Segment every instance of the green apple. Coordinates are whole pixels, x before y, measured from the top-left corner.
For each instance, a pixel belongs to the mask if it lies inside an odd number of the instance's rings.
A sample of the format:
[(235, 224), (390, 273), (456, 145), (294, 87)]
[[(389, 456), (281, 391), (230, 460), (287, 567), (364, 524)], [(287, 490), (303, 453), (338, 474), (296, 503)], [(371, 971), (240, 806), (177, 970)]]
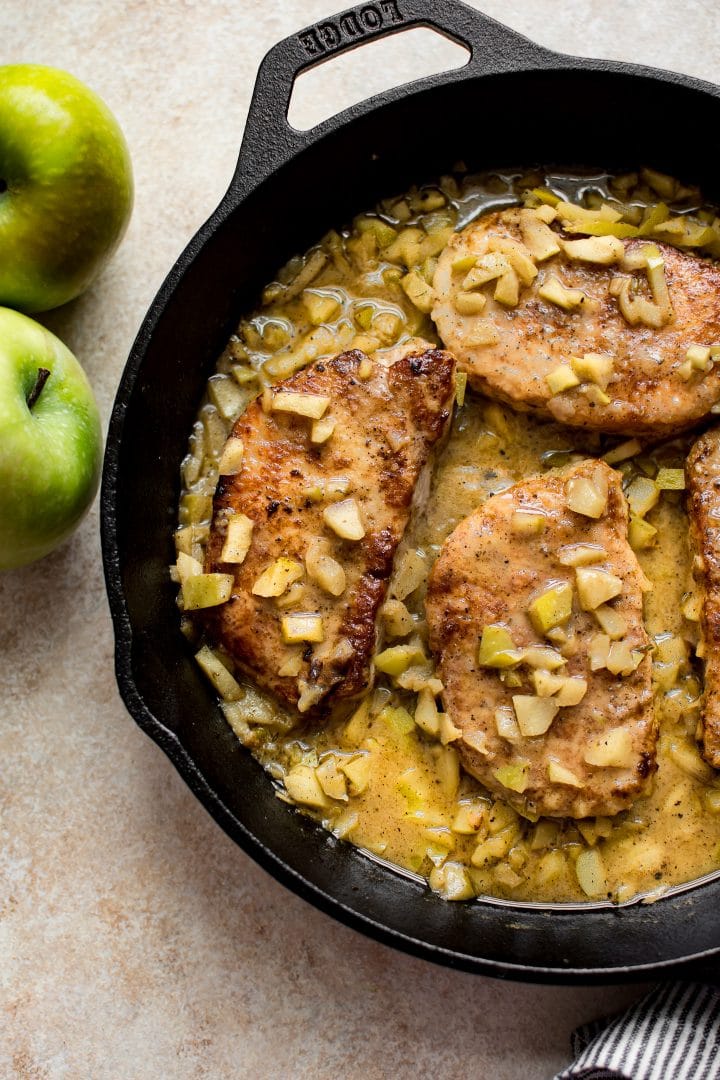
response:
[(102, 100), (80, 81), (64, 71), (40, 65), (0, 65), (0, 304), (32, 313), (52, 309), (76, 297), (88, 287), (117, 247), (128, 223), (133, 201), (132, 171), (128, 149), (117, 121)]
[(80, 521), (93, 500), (99, 480), (102, 446), (99, 416), (92, 390), (79, 362), (57, 337), (26, 315), (0, 307), (0, 570), (7, 570), (40, 559), (67, 538)]

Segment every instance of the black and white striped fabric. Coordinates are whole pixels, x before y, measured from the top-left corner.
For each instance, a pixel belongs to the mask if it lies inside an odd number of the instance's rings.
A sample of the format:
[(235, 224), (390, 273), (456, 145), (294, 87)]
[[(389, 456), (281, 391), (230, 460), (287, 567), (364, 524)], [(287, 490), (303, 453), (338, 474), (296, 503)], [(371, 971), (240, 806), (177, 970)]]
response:
[(720, 989), (696, 983), (677, 983), (657, 987), (623, 1014), (577, 1028), (572, 1037), (573, 1064), (556, 1076), (554, 1080), (716, 1080), (720, 1080)]

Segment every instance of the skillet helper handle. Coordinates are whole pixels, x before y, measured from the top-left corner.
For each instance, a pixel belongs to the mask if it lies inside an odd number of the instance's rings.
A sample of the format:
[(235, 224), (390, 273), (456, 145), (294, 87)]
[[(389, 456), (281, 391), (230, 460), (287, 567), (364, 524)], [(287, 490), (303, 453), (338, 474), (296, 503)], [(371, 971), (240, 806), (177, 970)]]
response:
[[(552, 54), (521, 35), (458, 0), (372, 0), (312, 25), (284, 39), (268, 51), (260, 65), (251, 101), (233, 184), (247, 188), (269, 175), (306, 146), (310, 145), (332, 119), (307, 132), (299, 131), (289, 124), (287, 116), (294, 83), (299, 74), (369, 41), (389, 36), (414, 27), (427, 27), (467, 48), (470, 54), (468, 64), (445, 74), (442, 78), (464, 79), (479, 74), (540, 68)], [(397, 92), (397, 88), (371, 99), (374, 107)], [(357, 115), (365, 111), (367, 104), (361, 103), (347, 110)]]

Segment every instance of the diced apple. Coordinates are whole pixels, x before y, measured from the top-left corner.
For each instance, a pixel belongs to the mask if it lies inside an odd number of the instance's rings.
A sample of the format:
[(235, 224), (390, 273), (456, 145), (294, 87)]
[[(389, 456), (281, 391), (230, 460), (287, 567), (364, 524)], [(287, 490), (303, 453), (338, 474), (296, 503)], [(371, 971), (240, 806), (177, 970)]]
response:
[(272, 397), (272, 411), (290, 413), (317, 420), (323, 416), (330, 403), (330, 398), (326, 396), (288, 391), (276, 391)]
[(631, 734), (626, 728), (618, 727), (607, 731), (603, 736), (591, 742), (584, 756), (587, 763), (597, 767), (607, 767), (628, 768), (635, 764), (637, 755), (633, 751)]
[(502, 668), (512, 667), (522, 659), (522, 653), (515, 648), (514, 642), (508, 630), (500, 625), (493, 624), (483, 627), (481, 641), (478, 653), (478, 664), (483, 667)]
[(226, 442), (221, 455), (218, 468), (220, 476), (225, 476), (236, 475), (241, 471), (244, 453), (244, 447), (242, 439), (235, 437), (231, 437)]
[(537, 633), (544, 635), (551, 629), (567, 622), (572, 613), (573, 591), (571, 584), (566, 581), (553, 584), (532, 600), (528, 607), (528, 615), (533, 626)]
[(323, 518), (326, 524), (339, 536), (343, 539), (354, 541), (361, 540), (365, 535), (365, 530), (358, 505), (354, 497), (326, 506), (323, 512)]
[(315, 613), (299, 613), (286, 615), (281, 618), (281, 631), (283, 640), (288, 644), (311, 643), (320, 643), (324, 641), (324, 630), (322, 617)]
[(512, 701), (521, 734), (525, 737), (531, 737), (544, 734), (550, 727), (558, 711), (559, 707), (552, 698), (543, 698), (533, 695), (513, 695)]
[(265, 570), (255, 582), (252, 587), (252, 594), (265, 598), (278, 597), (284, 594), (291, 585), (302, 578), (304, 572), (302, 564), (292, 558), (280, 557)]
[(581, 608), (586, 611), (593, 611), (603, 604), (619, 595), (623, 589), (623, 583), (622, 579), (606, 570), (588, 567), (578, 567), (576, 571), (576, 582)]
[(244, 562), (251, 544), (254, 525), (254, 521), (242, 513), (235, 513), (227, 519), (227, 530), (221, 554), (221, 561), (238, 565)]
[(586, 785), (572, 771), (564, 766), (558, 761), (551, 758), (548, 764), (548, 778), (550, 782), (578, 788), (582, 788)]
[(183, 605), (185, 611), (202, 609), (220, 605), (226, 602), (230, 598), (234, 582), (234, 575), (215, 573), (206, 574), (202, 573), (190, 576), (185, 581), (182, 588)]

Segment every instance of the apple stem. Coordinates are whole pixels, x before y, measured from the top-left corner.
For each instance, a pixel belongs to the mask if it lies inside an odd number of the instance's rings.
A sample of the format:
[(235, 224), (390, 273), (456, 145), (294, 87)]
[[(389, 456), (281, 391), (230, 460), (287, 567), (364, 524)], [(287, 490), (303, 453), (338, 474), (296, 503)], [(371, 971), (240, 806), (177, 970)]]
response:
[(36, 403), (50, 375), (50, 371), (47, 368), (39, 367), (36, 381), (27, 399), (27, 406), (30, 411)]

